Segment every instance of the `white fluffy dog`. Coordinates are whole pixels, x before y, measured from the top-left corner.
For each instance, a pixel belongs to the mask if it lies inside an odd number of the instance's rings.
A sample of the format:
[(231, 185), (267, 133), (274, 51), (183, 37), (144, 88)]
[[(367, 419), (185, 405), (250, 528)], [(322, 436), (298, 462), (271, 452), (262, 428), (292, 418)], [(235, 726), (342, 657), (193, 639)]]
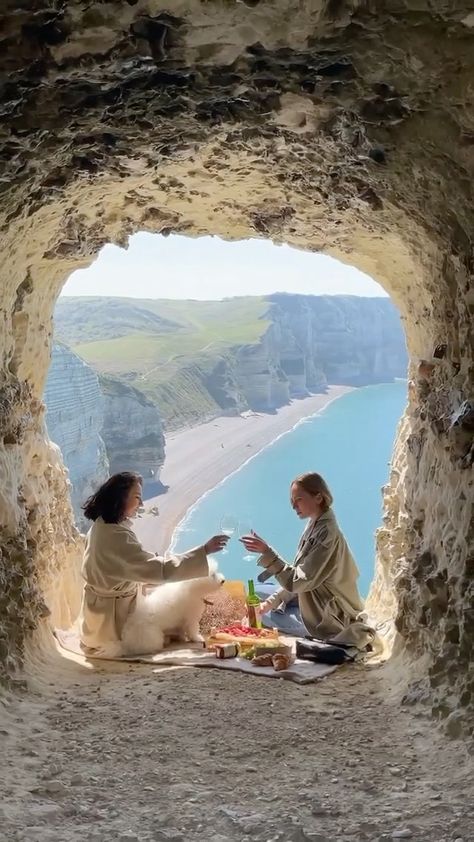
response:
[(225, 580), (223, 575), (218, 572), (216, 561), (209, 559), (209, 576), (177, 582), (163, 584), (146, 595), (138, 594), (136, 608), (126, 621), (121, 635), (122, 655), (134, 655), (154, 653), (162, 650), (168, 638), (175, 638), (181, 641), (203, 642), (199, 627), (200, 622), (205, 606), (205, 599), (220, 589)]

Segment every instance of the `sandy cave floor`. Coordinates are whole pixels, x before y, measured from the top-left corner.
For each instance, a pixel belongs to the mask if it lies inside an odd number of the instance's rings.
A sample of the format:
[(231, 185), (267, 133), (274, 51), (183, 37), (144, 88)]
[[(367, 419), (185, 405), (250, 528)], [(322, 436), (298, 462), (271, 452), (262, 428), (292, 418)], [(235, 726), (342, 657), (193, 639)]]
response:
[(0, 839), (10, 842), (75, 842), (79, 840), (204, 840), (208, 842), (281, 840), (287, 842), (354, 842), (397, 838), (438, 842), (473, 839), (474, 815), (472, 772), (466, 749), (456, 742), (445, 742), (428, 719), (412, 708), (401, 708), (389, 692), (384, 666), (343, 668), (318, 685), (299, 687), (289, 683), (209, 670), (166, 668), (155, 674), (149, 665), (103, 665), (95, 671), (56, 655), (43, 673), (48, 679), (36, 693), (25, 693), (21, 702), (4, 710), (0, 733), (7, 750), (0, 768), (1, 808)]

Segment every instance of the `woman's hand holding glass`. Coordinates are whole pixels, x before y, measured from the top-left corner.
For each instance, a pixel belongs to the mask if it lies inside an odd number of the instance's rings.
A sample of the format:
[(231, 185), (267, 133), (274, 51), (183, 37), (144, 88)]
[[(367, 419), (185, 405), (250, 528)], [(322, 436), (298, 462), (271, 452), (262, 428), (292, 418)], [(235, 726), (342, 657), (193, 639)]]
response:
[(252, 530), (251, 533), (243, 536), (239, 539), (243, 544), (248, 552), (260, 554), (264, 553), (270, 549), (269, 545), (259, 536)]
[(227, 543), (229, 539), (229, 536), (222, 534), (216, 535), (211, 538), (204, 544), (204, 548), (206, 555), (217, 552), (224, 551)]
[[(238, 529), (240, 539), (247, 535), (252, 534), (252, 527), (251, 522), (248, 518), (239, 520), (239, 531)], [(254, 560), (252, 555), (247, 552), (243, 557), (243, 561), (251, 562)]]

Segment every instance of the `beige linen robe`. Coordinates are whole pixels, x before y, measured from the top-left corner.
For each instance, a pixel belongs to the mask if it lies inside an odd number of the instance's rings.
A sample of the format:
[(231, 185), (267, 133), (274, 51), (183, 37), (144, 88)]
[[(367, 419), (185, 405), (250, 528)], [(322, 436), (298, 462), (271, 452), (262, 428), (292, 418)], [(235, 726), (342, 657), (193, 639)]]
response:
[(130, 521), (126, 520), (120, 523), (106, 523), (99, 517), (93, 524), (87, 535), (81, 575), (85, 581), (80, 618), (80, 640), (85, 649), (98, 649), (107, 644), (118, 643), (126, 617), (134, 608), (139, 583), (157, 584), (200, 577), (208, 575), (208, 563), (204, 547), (199, 547), (184, 554), (165, 559), (144, 550), (134, 532)]
[(358, 570), (350, 550), (342, 533), (339, 528), (333, 512), (330, 508), (315, 521), (310, 521), (301, 538), (293, 565), (288, 564), (271, 549), (259, 557), (258, 564), (266, 569), (266, 573), (273, 575), (282, 588), (269, 598), (270, 610), (274, 610), (297, 595), (302, 620), (310, 635), (318, 639), (330, 638), (346, 629), (357, 617), (363, 609), (357, 586)]

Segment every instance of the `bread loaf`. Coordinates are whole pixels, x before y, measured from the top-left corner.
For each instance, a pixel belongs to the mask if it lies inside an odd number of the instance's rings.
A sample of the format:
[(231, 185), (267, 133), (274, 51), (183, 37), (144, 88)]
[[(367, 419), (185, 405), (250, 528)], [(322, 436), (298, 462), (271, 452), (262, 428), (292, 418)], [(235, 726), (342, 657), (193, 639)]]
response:
[(266, 653), (253, 657), (251, 662), (254, 666), (263, 667), (271, 667), (273, 663), (273, 657), (271, 653)]
[(277, 671), (287, 670), (291, 663), (291, 656), (284, 654), (276, 654), (272, 656), (272, 664), (276, 672)]

